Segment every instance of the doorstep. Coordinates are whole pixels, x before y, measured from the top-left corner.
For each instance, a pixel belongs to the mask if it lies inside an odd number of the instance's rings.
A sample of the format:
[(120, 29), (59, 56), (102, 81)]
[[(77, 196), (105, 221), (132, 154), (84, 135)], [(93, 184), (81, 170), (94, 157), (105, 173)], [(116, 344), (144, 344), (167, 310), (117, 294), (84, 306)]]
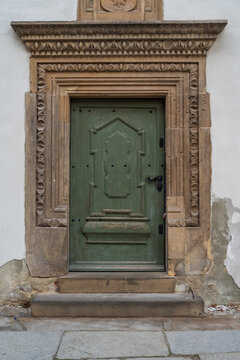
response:
[(184, 293), (158, 294), (139, 294), (135, 293), (127, 294), (98, 294), (94, 293), (90, 294), (74, 294), (52, 293), (43, 293), (38, 295), (33, 299), (32, 306), (32, 316), (39, 317), (166, 317), (189, 316), (202, 316), (204, 313), (204, 305), (203, 301), (198, 295), (192, 296), (192, 294)]
[(175, 290), (176, 281), (174, 277), (169, 277), (167, 273), (159, 272), (71, 272), (65, 276), (59, 277), (58, 280), (58, 292), (63, 293), (173, 293)]

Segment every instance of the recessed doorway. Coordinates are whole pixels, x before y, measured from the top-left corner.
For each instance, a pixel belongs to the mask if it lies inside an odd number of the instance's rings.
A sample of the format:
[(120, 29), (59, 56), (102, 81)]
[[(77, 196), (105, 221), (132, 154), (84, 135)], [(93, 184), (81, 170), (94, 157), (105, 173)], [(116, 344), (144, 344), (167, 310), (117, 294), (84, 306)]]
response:
[(83, 99), (76, 98), (71, 100), (71, 133), (70, 200), (70, 271), (165, 271), (165, 226), (164, 222), (165, 204), (165, 177), (164, 124), (164, 99)]

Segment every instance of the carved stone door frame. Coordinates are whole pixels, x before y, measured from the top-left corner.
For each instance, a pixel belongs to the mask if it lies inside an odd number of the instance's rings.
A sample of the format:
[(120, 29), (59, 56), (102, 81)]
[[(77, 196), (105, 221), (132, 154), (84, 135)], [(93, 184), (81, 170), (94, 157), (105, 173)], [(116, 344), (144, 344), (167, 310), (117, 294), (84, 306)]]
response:
[(206, 53), (219, 33), (226, 24), (225, 20), (213, 22), (165, 22), (125, 24), (69, 23), (12, 23), (13, 27), (33, 55), (30, 61), (31, 79), (31, 90), (26, 96), (26, 229), (27, 263), (32, 276), (45, 277), (65, 275), (68, 271), (68, 213), (69, 191), (69, 141), (70, 115), (69, 106), (71, 97), (122, 97), (165, 98), (166, 104), (165, 124), (166, 134), (167, 248), (167, 270), (169, 275), (202, 275), (207, 269), (210, 262), (210, 210), (211, 154), (209, 97), (206, 91)]

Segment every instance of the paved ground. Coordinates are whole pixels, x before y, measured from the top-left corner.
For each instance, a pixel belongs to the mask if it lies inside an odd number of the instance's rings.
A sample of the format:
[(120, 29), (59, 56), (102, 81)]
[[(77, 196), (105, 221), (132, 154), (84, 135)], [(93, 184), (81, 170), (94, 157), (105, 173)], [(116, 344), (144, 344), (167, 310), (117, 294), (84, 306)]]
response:
[(57, 319), (43, 319), (0, 317), (0, 360), (64, 360), (97, 359), (156, 360), (160, 359), (177, 360), (240, 360), (240, 319), (222, 318), (212, 318), (138, 319), (71, 319), (67, 318)]

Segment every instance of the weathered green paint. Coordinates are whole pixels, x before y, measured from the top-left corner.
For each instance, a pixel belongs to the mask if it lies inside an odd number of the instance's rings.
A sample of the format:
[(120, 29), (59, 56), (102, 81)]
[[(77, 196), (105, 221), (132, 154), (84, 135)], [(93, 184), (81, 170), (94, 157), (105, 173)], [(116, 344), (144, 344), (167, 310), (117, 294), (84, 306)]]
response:
[(147, 183), (146, 179), (161, 174), (164, 178), (164, 148), (159, 147), (159, 138), (164, 138), (164, 109), (162, 100), (125, 99), (73, 99), (71, 103), (71, 173), (70, 218), (70, 270), (75, 271), (88, 270), (164, 270), (164, 233), (159, 235), (159, 224), (163, 224), (164, 202), (164, 187), (161, 193), (157, 191), (156, 182)]

